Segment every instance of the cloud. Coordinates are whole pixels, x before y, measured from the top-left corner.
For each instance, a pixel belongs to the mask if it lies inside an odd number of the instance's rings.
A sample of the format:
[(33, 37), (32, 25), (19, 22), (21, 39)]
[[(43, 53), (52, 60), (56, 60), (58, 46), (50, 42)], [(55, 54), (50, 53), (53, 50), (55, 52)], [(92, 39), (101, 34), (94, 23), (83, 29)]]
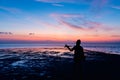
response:
[(110, 37), (120, 37), (120, 35), (113, 35)]
[(59, 22), (63, 25), (76, 30), (76, 29), (79, 30), (83, 30), (85, 28), (80, 27), (82, 26), (72, 24), (66, 21), (60, 20)]
[(12, 35), (14, 33), (10, 32), (0, 32), (0, 34), (5, 35)]
[(82, 3), (80, 2), (87, 3), (93, 3), (97, 4), (100, 3), (98, 4), (103, 5), (109, 0), (34, 0), (38, 2), (53, 3)]
[(98, 8), (98, 10), (105, 6), (107, 4), (108, 0), (36, 0), (34, 1), (41, 2), (54, 4), (63, 3), (72, 3), (77, 4), (86, 3), (86, 4), (91, 6), (93, 9), (97, 10)]
[(73, 0), (65, 0), (67, 1), (63, 0), (36, 0), (34, 1), (40, 2), (49, 3), (54, 6), (61, 7), (65, 6), (61, 4), (59, 3), (65, 2), (66, 3), (73, 2)]
[(94, 30), (99, 28), (102, 27), (102, 28), (106, 26), (105, 25), (101, 23), (89, 20), (86, 19), (84, 15), (78, 14), (51, 14), (51, 16), (55, 18), (58, 22), (59, 23), (62, 25), (66, 26), (72, 29), (73, 29), (77, 30), (75, 29), (80, 30)]
[(35, 35), (35, 33), (29, 33), (29, 35)]
[(33, 24), (31, 25), (43, 26), (50, 29), (57, 28), (57, 30), (59, 26), (51, 23), (49, 22), (44, 21), (40, 19), (32, 17), (27, 17), (26, 20), (30, 22), (31, 23)]
[(84, 36), (93, 37), (100, 37), (100, 35), (96, 34), (92, 34), (94, 35), (86, 35)]
[(120, 11), (120, 6), (112, 6), (112, 8), (117, 9), (119, 9)]
[(60, 22), (61, 24), (69, 27), (73, 29), (82, 30), (84, 31), (89, 30), (95, 30), (101, 27), (102, 27), (102, 23), (101, 23), (90, 21), (82, 22), (84, 23), (75, 24), (62, 20)]
[(106, 5), (105, 4), (109, 1), (107, 0), (93, 0), (92, 2), (92, 6), (102, 7)]
[[(76, 2), (77, 0), (34, 0), (38, 2), (45, 2), (45, 3), (62, 3), (63, 1), (64, 3), (73, 3), (73, 2)], [(78, 0), (79, 1), (79, 0)]]
[(0, 6), (0, 9), (7, 11), (14, 14), (18, 13), (22, 13), (21, 12), (19, 9), (15, 8), (8, 7)]
[(103, 27), (103, 24), (98, 22), (90, 21), (86, 21), (82, 23), (84, 24), (82, 25), (87, 26), (88, 29), (92, 29), (101, 27), (102, 25)]
[[(105, 9), (104, 8), (107, 4), (109, 0), (36, 0), (34, 1), (39, 2), (48, 3), (54, 6), (62, 7), (65, 5), (63, 3), (76, 4), (81, 4), (81, 3), (85, 5), (88, 5), (90, 7), (87, 9), (90, 9), (90, 12), (96, 14), (97, 17), (99, 15), (103, 13), (99, 13), (103, 10), (101, 9)], [(79, 11), (79, 6), (78, 9)], [(62, 3), (62, 6), (61, 4)], [(72, 6), (72, 5), (71, 4), (71, 6)]]
[(72, 13), (74, 14), (54, 14), (56, 13), (50, 15), (50, 16), (55, 17), (59, 18), (57, 17), (66, 18), (76, 18), (74, 17), (79, 18), (83, 18), (85, 16), (78, 13), (79, 14), (75, 13), (77, 14)]
[(55, 6), (62, 7), (64, 6), (64, 5), (56, 3), (55, 3), (51, 5)]
[(100, 14), (101, 10), (105, 7), (108, 2), (108, 0), (92, 0), (92, 3), (91, 1), (90, 6), (91, 4), (90, 9), (92, 13), (97, 13), (97, 15)]

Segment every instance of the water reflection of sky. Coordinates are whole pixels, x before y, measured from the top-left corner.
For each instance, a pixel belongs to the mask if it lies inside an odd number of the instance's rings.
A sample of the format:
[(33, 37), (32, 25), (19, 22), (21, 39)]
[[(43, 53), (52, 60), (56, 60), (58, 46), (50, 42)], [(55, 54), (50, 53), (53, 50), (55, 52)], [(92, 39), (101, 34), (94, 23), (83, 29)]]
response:
[(4, 59), (12, 57), (14, 58), (18, 58), (19, 57), (21, 59), (40, 59), (44, 57), (42, 56), (49, 56), (47, 57), (51, 56), (60, 57), (72, 58), (73, 54), (73, 53), (68, 51), (67, 49), (63, 48), (14, 48), (10, 49), (0, 49), (0, 59)]
[[(68, 51), (65, 47), (64, 49), (64, 44), (0, 44), (0, 49), (15, 48), (29, 48), (33, 49), (38, 48), (42, 48), (42, 51), (48, 50), (46, 51), (53, 51), (51, 50), (56, 51), (61, 52), (58, 54), (62, 54), (60, 53)], [(84, 43), (86, 44), (83, 43), (82, 45), (84, 48), (85, 49), (96, 51), (104, 52), (109, 53), (116, 54), (120, 54), (120, 44), (116, 43), (118, 44), (114, 44), (102, 43), (97, 44), (99, 43), (90, 43), (88, 44)], [(71, 47), (75, 44), (67, 44), (70, 45)]]
[(118, 43), (113, 43), (115, 44), (111, 43), (105, 43), (107, 44), (103, 43), (99, 44), (101, 43), (97, 44), (99, 43), (96, 44), (96, 43), (93, 44), (85, 44), (83, 45), (85, 49), (96, 51), (104, 52), (112, 54), (120, 54), (120, 44)]

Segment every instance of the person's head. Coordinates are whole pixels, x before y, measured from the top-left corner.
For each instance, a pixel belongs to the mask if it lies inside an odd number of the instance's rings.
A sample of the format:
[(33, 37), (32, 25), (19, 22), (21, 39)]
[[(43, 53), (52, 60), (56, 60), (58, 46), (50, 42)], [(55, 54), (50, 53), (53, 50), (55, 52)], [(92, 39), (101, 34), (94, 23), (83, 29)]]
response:
[(80, 45), (81, 44), (81, 40), (79, 38), (76, 42), (76, 45)]

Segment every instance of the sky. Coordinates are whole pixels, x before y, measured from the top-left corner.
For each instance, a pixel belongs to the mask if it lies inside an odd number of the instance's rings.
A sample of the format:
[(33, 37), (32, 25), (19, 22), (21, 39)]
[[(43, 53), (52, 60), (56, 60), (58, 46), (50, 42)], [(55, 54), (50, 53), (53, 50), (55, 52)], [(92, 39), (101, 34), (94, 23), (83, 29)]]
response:
[(20, 41), (24, 42), (45, 41), (61, 42), (68, 41), (74, 41), (78, 39), (80, 39), (84, 42), (119, 42), (120, 40), (120, 31), (119, 33), (120, 27), (120, 0), (0, 0), (0, 42), (15, 42)]

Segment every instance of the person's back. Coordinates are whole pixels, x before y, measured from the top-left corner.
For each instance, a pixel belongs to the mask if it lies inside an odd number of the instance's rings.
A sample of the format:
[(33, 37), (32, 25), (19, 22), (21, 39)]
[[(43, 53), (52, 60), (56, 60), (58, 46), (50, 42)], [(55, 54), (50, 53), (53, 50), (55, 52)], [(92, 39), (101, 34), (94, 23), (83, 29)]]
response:
[(79, 45), (82, 43), (80, 42), (82, 41), (78, 40), (77, 39), (76, 44), (73, 48), (71, 48), (67, 45), (64, 46), (66, 47), (71, 51), (75, 50), (74, 51), (74, 62), (79, 62), (84, 60), (85, 59), (83, 47)]
[(76, 62), (85, 60), (84, 59), (84, 54), (83, 47), (79, 46), (75, 46), (73, 47), (74, 49), (74, 61)]

